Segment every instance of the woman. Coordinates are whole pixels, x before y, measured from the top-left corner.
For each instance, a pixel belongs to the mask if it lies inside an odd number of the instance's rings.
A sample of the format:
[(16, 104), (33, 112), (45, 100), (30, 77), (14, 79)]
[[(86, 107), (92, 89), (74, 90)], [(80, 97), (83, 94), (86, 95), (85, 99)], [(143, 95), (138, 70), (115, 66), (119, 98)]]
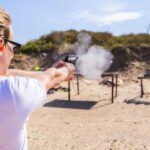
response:
[(72, 79), (73, 75), (74, 69), (73, 65), (61, 62), (56, 65), (52, 68), (50, 68), (43, 72), (31, 72), (19, 70), (12, 70), (8, 69), (9, 65), (14, 54), (14, 48), (21, 46), (13, 41), (14, 37), (11, 23), (11, 19), (8, 13), (2, 8), (0, 8), (0, 150), (27, 150), (27, 139), (26, 126), (27, 120), (32, 111), (38, 106), (42, 105), (46, 98), (46, 94), (47, 90), (56, 86), (65, 81)]

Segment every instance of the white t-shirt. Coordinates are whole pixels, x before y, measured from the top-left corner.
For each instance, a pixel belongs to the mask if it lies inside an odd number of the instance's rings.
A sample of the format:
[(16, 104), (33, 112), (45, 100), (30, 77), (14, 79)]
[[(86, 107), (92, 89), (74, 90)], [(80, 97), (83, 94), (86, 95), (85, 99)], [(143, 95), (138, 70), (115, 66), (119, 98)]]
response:
[(7, 78), (0, 80), (0, 150), (27, 150), (27, 142), (26, 123), (28, 119), (28, 118), (31, 113), (36, 107), (41, 106), (44, 104), (44, 100), (46, 99), (46, 91), (44, 87), (41, 82), (34, 79), (21, 77), (7, 77)]

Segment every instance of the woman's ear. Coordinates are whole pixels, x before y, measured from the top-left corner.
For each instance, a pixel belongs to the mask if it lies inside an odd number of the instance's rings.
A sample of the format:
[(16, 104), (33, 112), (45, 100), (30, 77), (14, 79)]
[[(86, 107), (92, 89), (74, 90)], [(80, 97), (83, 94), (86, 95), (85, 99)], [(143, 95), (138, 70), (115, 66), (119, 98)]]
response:
[(0, 38), (0, 51), (1, 53), (4, 49), (4, 40), (1, 36)]

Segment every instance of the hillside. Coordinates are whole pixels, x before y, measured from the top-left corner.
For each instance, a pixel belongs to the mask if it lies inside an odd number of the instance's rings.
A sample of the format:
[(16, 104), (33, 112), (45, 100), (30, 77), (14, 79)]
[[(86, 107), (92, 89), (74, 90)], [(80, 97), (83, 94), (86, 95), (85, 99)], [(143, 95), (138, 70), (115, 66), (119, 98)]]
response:
[[(118, 36), (114, 36), (110, 33), (104, 32), (98, 32), (82, 31), (82, 33), (85, 33), (89, 35), (91, 41), (89, 42), (89, 46), (93, 45), (97, 45), (103, 47), (114, 55), (113, 62), (108, 71), (117, 71), (125, 73), (125, 72), (130, 76), (130, 70), (136, 74), (141, 72), (141, 74), (144, 70), (149, 68), (150, 60), (150, 35), (146, 34), (141, 34), (133, 35), (133, 34)], [(30, 41), (23, 46), (20, 50), (20, 52), (16, 53), (10, 68), (18, 68), (28, 70), (34, 70), (35, 65), (36, 66), (40, 66), (40, 67), (45, 69), (49, 67), (55, 62), (65, 53), (65, 54), (76, 53), (76, 48), (75, 44), (80, 42), (78, 38), (79, 33), (81, 33), (74, 30), (68, 30), (70, 31), (62, 32), (53, 32), (49, 34), (41, 36), (38, 40)]]
[[(149, 68), (150, 60), (150, 47), (145, 47), (131, 48), (127, 48), (127, 50), (125, 50), (120, 47), (121, 48), (114, 49), (112, 52), (112, 53), (114, 57), (113, 62), (108, 71), (112, 71), (125, 72), (130, 76), (130, 71), (128, 70), (135, 70), (132, 72), (132, 76), (134, 71), (136, 75), (136, 72), (142, 73), (144, 70)], [(36, 66), (39, 66), (45, 68), (47, 68), (51, 66), (53, 62), (54, 62), (62, 55), (57, 54), (55, 51), (52, 53), (45, 53), (47, 52), (40, 53), (22, 54), (24, 53), (16, 54), (15, 56), (10, 67), (13, 68), (23, 69), (28, 70), (34, 70), (35, 65)], [(55, 54), (55, 58), (53, 58), (54, 52)]]

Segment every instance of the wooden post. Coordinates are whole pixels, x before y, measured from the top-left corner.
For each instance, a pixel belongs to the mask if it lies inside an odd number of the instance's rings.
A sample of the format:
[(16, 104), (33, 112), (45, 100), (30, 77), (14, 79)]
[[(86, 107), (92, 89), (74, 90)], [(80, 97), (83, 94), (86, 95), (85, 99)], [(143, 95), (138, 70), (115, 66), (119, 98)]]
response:
[(68, 81), (68, 99), (70, 102), (71, 98), (71, 92), (70, 85), (70, 81)]
[(112, 73), (112, 104), (114, 101), (114, 77)]
[(76, 77), (77, 75), (77, 94), (79, 95), (80, 94), (79, 87), (79, 75), (77, 73)]
[(116, 83), (115, 82), (116, 86), (115, 97), (117, 97), (118, 89), (118, 75), (116, 73), (115, 77)]
[(143, 78), (141, 77), (140, 81), (141, 79), (141, 97), (143, 97), (144, 93), (143, 82)]

